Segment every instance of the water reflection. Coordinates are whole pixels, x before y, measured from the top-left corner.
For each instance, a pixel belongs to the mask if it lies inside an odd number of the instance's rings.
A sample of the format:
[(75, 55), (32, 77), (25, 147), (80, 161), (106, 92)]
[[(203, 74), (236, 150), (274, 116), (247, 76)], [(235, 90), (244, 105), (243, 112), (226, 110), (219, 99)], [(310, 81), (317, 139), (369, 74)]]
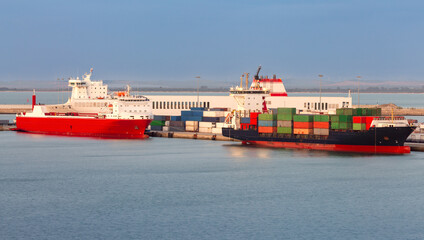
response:
[(250, 158), (267, 159), (271, 158), (272, 149), (262, 148), (251, 147), (249, 146), (238, 144), (224, 144), (223, 147), (227, 150), (231, 157), (233, 157), (239, 159), (239, 161), (244, 161)]
[(389, 157), (385, 155), (378, 155), (366, 153), (335, 152), (331, 151), (304, 149), (275, 148), (266, 147), (253, 145), (231, 144), (224, 144), (223, 147), (229, 152), (230, 156), (238, 159), (245, 158), (245, 159), (252, 158), (265, 159), (286, 157), (291, 158), (340, 158), (356, 158), (385, 157)]

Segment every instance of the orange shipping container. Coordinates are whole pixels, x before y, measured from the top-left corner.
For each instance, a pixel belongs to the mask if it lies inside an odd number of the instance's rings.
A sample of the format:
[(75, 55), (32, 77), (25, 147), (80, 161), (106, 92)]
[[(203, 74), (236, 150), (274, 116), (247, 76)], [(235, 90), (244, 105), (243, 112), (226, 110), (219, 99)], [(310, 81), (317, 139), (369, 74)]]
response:
[(329, 122), (314, 122), (313, 125), (314, 128), (327, 129), (329, 128)]
[(313, 134), (313, 129), (293, 129), (293, 134)]
[(261, 133), (270, 133), (277, 132), (277, 127), (273, 127), (259, 126), (258, 128), (258, 132)]
[(313, 127), (313, 122), (293, 122), (293, 128), (304, 129), (312, 129)]

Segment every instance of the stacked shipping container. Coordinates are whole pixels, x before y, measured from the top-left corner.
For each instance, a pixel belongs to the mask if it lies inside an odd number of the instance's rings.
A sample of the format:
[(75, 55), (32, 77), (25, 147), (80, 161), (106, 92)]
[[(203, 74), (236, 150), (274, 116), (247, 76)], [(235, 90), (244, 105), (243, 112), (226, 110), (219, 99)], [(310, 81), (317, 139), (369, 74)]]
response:
[(258, 132), (261, 133), (272, 133), (277, 131), (277, 115), (265, 113), (263, 114), (259, 114), (258, 117)]
[(294, 115), (293, 118), (293, 134), (313, 134), (313, 115)]
[(329, 135), (330, 119), (329, 115), (314, 115), (313, 131), (314, 135)]
[(278, 108), (277, 111), (277, 133), (286, 134), (292, 134), (293, 124), (293, 117), (296, 113), (296, 108)]

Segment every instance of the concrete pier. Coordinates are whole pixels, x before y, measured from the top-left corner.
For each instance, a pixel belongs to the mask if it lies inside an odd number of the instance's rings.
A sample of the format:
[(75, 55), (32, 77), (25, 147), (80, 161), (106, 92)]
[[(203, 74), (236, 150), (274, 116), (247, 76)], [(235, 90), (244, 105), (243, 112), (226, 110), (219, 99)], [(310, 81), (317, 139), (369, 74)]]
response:
[(9, 131), (14, 128), (16, 128), (16, 125), (14, 124), (8, 123), (10, 124), (0, 124), (0, 131)]
[(11, 104), (7, 105), (0, 105), (0, 114), (16, 114), (16, 113), (32, 111), (32, 105), (20, 105)]
[(175, 138), (180, 138), (193, 139), (206, 140), (227, 141), (240, 141), (231, 138), (225, 137), (220, 134), (205, 133), (193, 132), (171, 132), (155, 131), (151, 131), (147, 133), (147, 134), (152, 137), (156, 137)]
[(424, 150), (424, 143), (417, 143), (409, 142), (405, 142), (405, 146), (409, 146), (411, 149), (411, 151), (418, 151), (423, 152)]

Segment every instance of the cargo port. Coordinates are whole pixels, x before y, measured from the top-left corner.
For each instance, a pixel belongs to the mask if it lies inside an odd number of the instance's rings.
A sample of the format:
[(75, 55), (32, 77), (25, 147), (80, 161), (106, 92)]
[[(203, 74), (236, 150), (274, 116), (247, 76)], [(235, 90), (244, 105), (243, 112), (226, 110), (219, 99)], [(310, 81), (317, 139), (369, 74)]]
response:
[[(228, 141), (241, 141), (245, 144), (253, 144), (294, 148), (302, 148), (322, 150), (385, 153), (408, 153), (411, 148), (403, 146), (405, 141), (414, 127), (402, 117), (396, 117), (397, 113), (419, 115), (420, 109), (409, 109), (414, 112), (391, 105), (384, 105), (382, 109), (377, 106), (353, 106), (350, 94), (346, 97), (289, 97), (281, 79), (276, 77), (259, 76), (260, 65), (249, 87), (249, 73), (244, 73), (241, 77), (239, 86), (230, 88), (229, 96), (166, 96), (166, 102), (163, 96), (146, 97), (129, 95), (130, 90), (109, 94), (107, 85), (100, 81), (91, 81), (93, 69), (79, 78), (70, 78), (68, 84), (73, 90), (67, 103), (54, 105), (37, 105), (34, 91), (32, 105), (0, 105), (0, 113), (17, 113), (16, 127), (10, 124), (2, 123), (2, 130), (16, 130), (40, 133), (59, 133), (63, 135), (75, 135), (79, 136), (92, 135), (91, 130), (82, 128), (77, 131), (71, 127), (77, 124), (68, 123), (55, 130), (55, 123), (69, 117), (69, 121), (87, 121), (86, 117), (93, 117), (93, 121), (105, 122), (105, 118), (113, 118), (117, 121), (131, 122), (133, 118), (149, 119), (150, 126), (137, 124), (124, 132), (140, 131), (142, 134), (147, 126), (146, 134), (152, 137), (183, 138)], [(23, 127), (22, 122), (32, 121), (49, 120), (49, 124), (34, 124)], [(394, 136), (391, 129), (381, 130), (383, 123), (397, 128), (397, 135), (402, 132), (401, 136)], [(362, 142), (367, 142), (367, 147), (360, 147)], [(375, 135), (373, 142), (371, 135), (373, 129)], [(385, 139), (390, 139), (389, 144)], [(393, 117), (381, 117), (390, 115)]]

